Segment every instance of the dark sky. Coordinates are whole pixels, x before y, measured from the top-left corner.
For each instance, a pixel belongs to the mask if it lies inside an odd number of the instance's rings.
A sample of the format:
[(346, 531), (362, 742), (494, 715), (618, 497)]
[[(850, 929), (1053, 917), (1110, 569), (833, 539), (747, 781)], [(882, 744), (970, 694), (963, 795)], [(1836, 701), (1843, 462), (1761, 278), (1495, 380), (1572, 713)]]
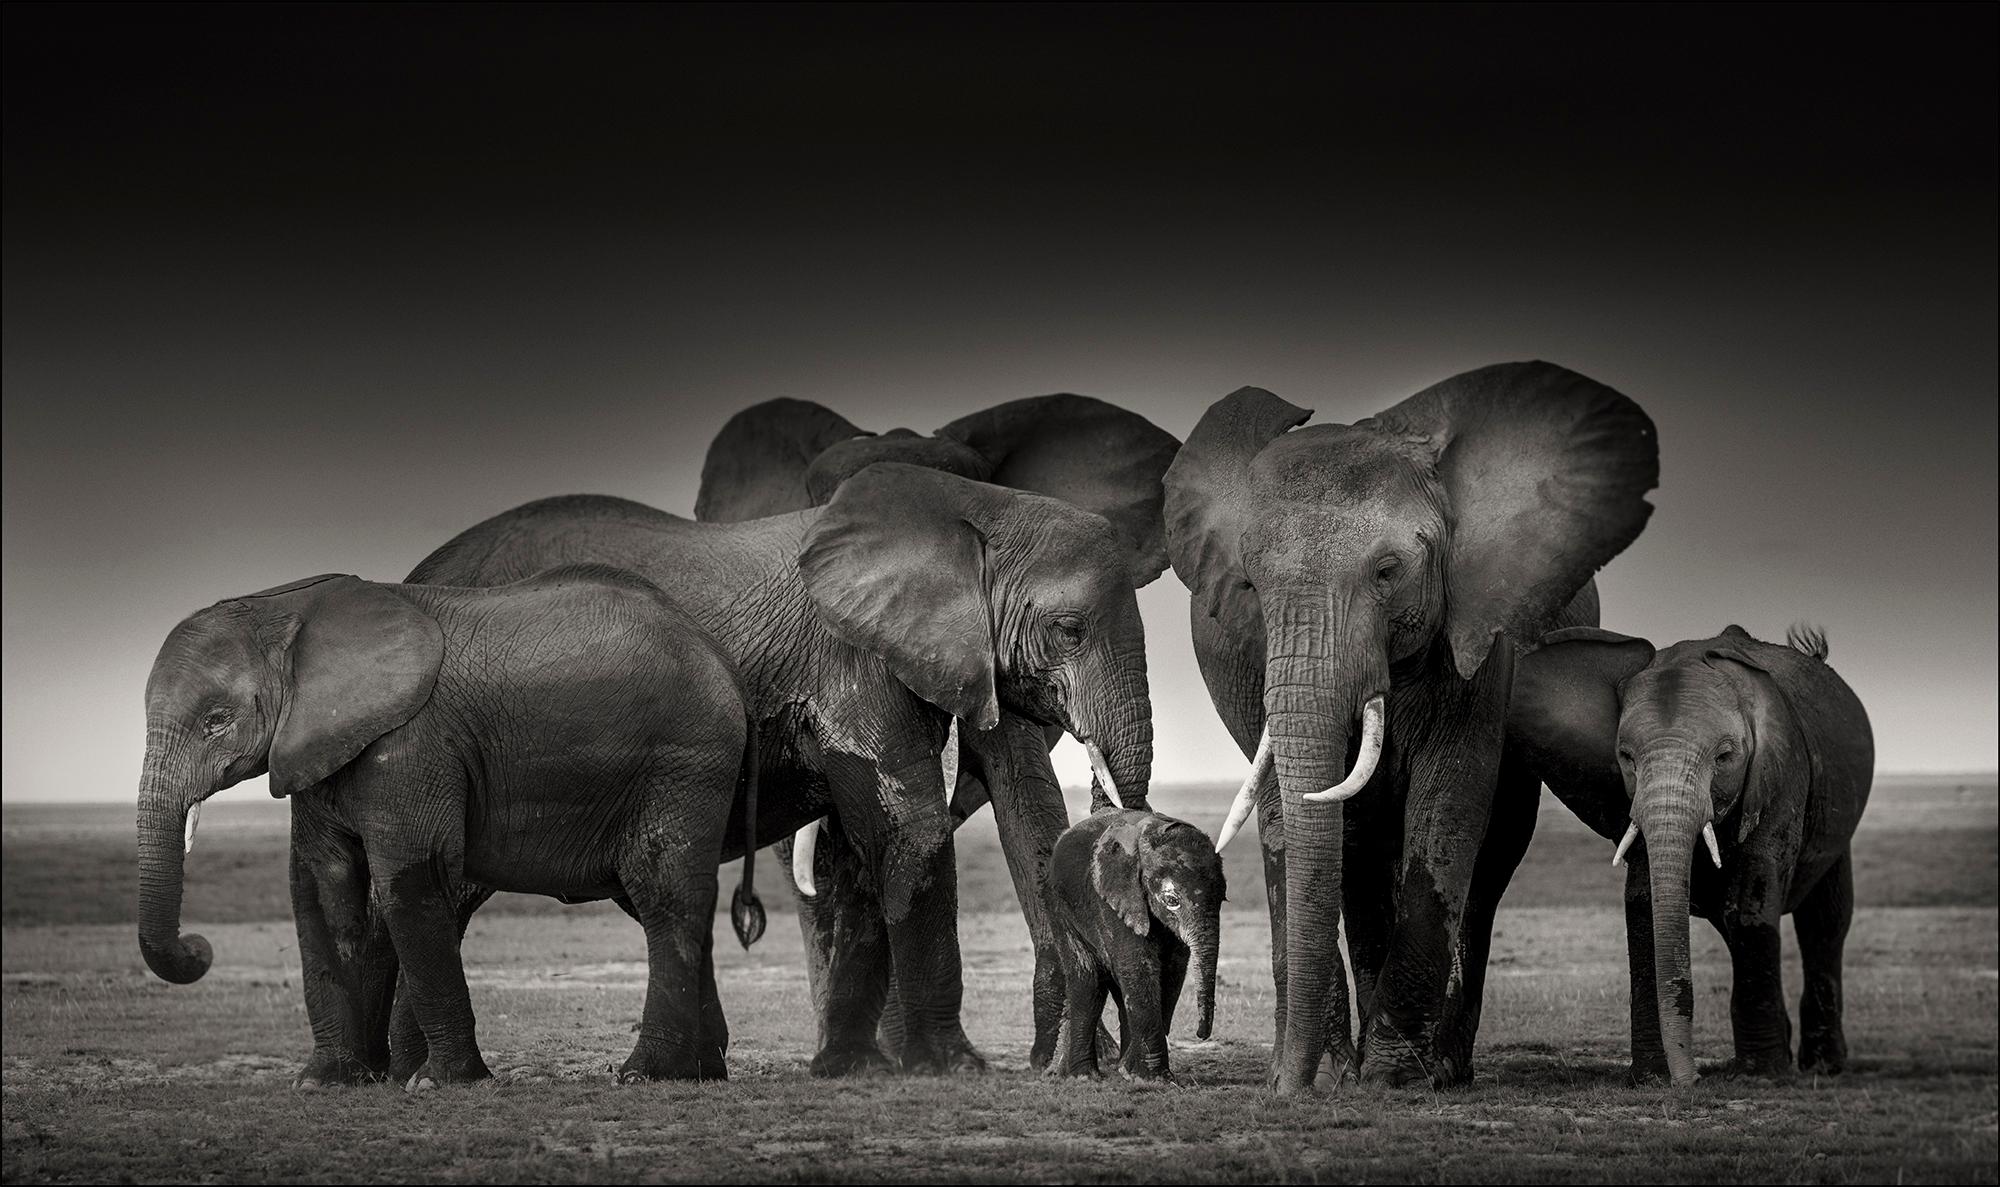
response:
[[(144, 677), (165, 631), (208, 601), (328, 570), (393, 580), (460, 527), (527, 499), (575, 490), (617, 493), (688, 513), (706, 443), (730, 412), (773, 395), (820, 399), (868, 428), (928, 428), (998, 400), (1069, 389), (1121, 402), (1183, 437), (1212, 400), (1254, 382), (1337, 421), (1363, 417), (1450, 373), (1499, 360), (1545, 357), (1612, 384), (1647, 407), (1662, 432), (1663, 478), (1651, 527), (1602, 577), (1606, 625), (1670, 642), (1738, 622), (1769, 638), (1799, 617), (1826, 625), (1836, 662), (1872, 709), (1883, 770), (1992, 769), (1996, 764), (1996, 20), (1994, 7), (1004, 8), (36, 8), (5, 8), (4, 796), (8, 799), (130, 797), (138, 779)], [(1144, 592), (1165, 781), (1238, 770), (1188, 654), (1185, 591), (1170, 573)]]

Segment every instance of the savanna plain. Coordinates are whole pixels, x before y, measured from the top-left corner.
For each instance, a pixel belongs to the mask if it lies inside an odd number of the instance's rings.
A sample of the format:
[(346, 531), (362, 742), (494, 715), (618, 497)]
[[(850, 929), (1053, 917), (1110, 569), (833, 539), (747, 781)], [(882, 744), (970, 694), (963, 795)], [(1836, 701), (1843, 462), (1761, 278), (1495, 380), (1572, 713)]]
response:
[[(746, 953), (717, 919), (718, 977), (733, 1036), (728, 1083), (619, 1086), (610, 1072), (630, 1049), (646, 981), (641, 931), (614, 908), (501, 895), (473, 921), (464, 951), (492, 1082), (410, 1095), (391, 1085), (313, 1092), (288, 1088), (310, 1047), (286, 891), (286, 806), (237, 793), (212, 801), (189, 864), (184, 928), (209, 936), (217, 961), (203, 982), (175, 987), (152, 978), (138, 956), (134, 928), (133, 818), (129, 806), (8, 804), (0, 818), (4, 857), (4, 1175), (5, 1181), (1212, 1181), (1995, 1181), (2000, 1054), (1996, 1052), (1996, 786), (1985, 778), (1879, 781), (1856, 843), (1858, 912), (1847, 950), (1848, 1074), (1777, 1082), (1708, 1076), (1688, 1091), (1629, 1087), (1621, 875), (1608, 866), (1610, 849), (1546, 796), (1535, 842), (1499, 916), (1475, 1085), (1443, 1094), (1347, 1085), (1303, 1100), (1274, 1100), (1262, 1087), (1272, 1028), (1268, 928), (1255, 841), (1231, 847), (1215, 1039), (1196, 1043), (1190, 1017), (1176, 1023), (1173, 1087), (1055, 1081), (1028, 1072), (1030, 950), (988, 813), (958, 833), (966, 1030), (992, 1063), (988, 1075), (951, 1079), (814, 1080), (806, 1073), (815, 1038), (799, 935), (779, 863), (763, 854), (758, 883), (773, 916), (767, 936)], [(1727, 954), (1710, 929), (1695, 924), (1698, 1056), (1711, 1065), (1729, 1056)], [(1161, 786), (1154, 805), (1214, 831), (1231, 788)], [(1798, 968), (1788, 927), (1788, 995), (1796, 1005)]]

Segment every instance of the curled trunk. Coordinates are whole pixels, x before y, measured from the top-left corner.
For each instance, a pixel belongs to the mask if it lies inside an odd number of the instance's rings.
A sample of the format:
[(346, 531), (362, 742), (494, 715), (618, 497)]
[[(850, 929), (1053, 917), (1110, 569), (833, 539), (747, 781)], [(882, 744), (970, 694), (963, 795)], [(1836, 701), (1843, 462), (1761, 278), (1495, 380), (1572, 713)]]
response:
[(180, 915), (183, 892), (184, 831), (189, 808), (206, 788), (196, 788), (187, 767), (150, 741), (138, 803), (139, 935), (140, 950), (149, 968), (162, 979), (177, 984), (193, 983), (204, 975), (212, 963), (212, 948), (201, 935), (180, 935)]
[(1690, 955), (1689, 888), (1694, 841), (1710, 813), (1707, 784), (1693, 763), (1670, 758), (1650, 760), (1640, 768), (1634, 813), (1646, 846), (1652, 898), (1655, 984), (1660, 1031), (1671, 1080), (1676, 1085), (1692, 1084), (1698, 1077), (1693, 1053), (1692, 1024), (1694, 1001)]

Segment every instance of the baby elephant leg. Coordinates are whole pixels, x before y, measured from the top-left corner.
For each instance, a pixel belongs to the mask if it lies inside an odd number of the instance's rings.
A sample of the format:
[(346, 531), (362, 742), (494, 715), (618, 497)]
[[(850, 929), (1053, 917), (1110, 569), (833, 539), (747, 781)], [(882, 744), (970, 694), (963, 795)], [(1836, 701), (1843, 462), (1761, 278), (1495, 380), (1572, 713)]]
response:
[(1065, 998), (1052, 1070), (1062, 1076), (1100, 1077), (1097, 1034), (1110, 986), (1103, 970), (1086, 945), (1072, 935), (1064, 935), (1057, 942), (1057, 954), (1061, 965)]
[(412, 1089), (443, 1083), (481, 1080), (491, 1076), (477, 1045), (475, 1021), (462, 962), (455, 889), (441, 879), (428, 855), (384, 859), (376, 876), (376, 899), (383, 904), (401, 975), (401, 991), (407, 993), (427, 1044), (427, 1059), (405, 1085)]

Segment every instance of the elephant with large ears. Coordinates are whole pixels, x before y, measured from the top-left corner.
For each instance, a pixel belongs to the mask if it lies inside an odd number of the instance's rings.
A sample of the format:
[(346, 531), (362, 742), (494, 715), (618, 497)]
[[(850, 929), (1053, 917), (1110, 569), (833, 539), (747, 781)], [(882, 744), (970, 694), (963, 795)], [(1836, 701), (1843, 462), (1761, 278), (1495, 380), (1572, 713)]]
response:
[(165, 641), (146, 688), (148, 746), (139, 802), (140, 950), (155, 974), (178, 984), (201, 978), (213, 957), (204, 939), (179, 934), (184, 834), (191, 847), (201, 802), (216, 791), (268, 770), (273, 794), (292, 797), (291, 889), (314, 1052), (299, 1079), (303, 1086), (376, 1079), (392, 1070), (387, 1017), (394, 991), (420, 1031), (422, 1054), (407, 1076), (412, 1084), (485, 1078), (460, 952), (456, 906), (465, 883), (574, 899), (614, 897), (645, 926), (650, 973), (642, 1027), (623, 1078), (724, 1078), (727, 1029), (714, 983), (710, 938), (717, 894), (716, 867), (727, 851), (753, 853), (754, 823), (755, 787), (743, 690), (731, 665), (658, 588), (625, 571), (575, 564), (492, 590), (377, 584), (335, 574), (223, 601), (184, 620)]
[[(881, 922), (878, 937), (901, 996), (901, 1067), (926, 1072), (984, 1066), (963, 1035), (952, 824), (939, 756), (955, 717), (968, 733), (994, 730), (1004, 711), (1064, 729), (1097, 748), (1114, 783), (1142, 800), (1150, 783), (1152, 738), (1143, 638), (1130, 567), (1130, 548), (1109, 520), (1068, 503), (900, 463), (876, 463), (845, 480), (824, 507), (729, 524), (699, 523), (614, 497), (574, 496), (531, 503), (470, 528), (418, 565), (413, 581), (490, 585), (563, 561), (592, 560), (634, 569), (657, 582), (714, 637), (743, 674), (758, 737), (761, 835), (782, 835), (830, 814), (855, 865), (833, 874), (865, 886)], [(816, 1073), (837, 1074), (885, 1064), (877, 1040), (880, 993), (855, 1000), (823, 995)]]
[(1843, 946), (1853, 908), (1851, 839), (1866, 803), (1873, 774), (1872, 732), (1864, 709), (1848, 685), (1827, 665), (1824, 635), (1794, 628), (1787, 645), (1765, 644), (1733, 625), (1714, 638), (1686, 641), (1657, 651), (1648, 640), (1583, 628), (1556, 631), (1518, 665), (1508, 742), (1578, 816), (1607, 838), (1620, 837), (1614, 862), (1628, 862), (1625, 899), (1632, 991), (1633, 1077), (1684, 1085), (1697, 1079), (1692, 1046), (1693, 989), (1689, 958), (1689, 913), (1709, 919), (1727, 943), (1733, 967), (1731, 1014), (1736, 1070), (1759, 1074), (1789, 1074), (1791, 1027), (1783, 997), (1779, 926), (1782, 914), (1793, 913), (1804, 971), (1798, 1067), (1805, 1072), (1838, 1073), (1846, 1058), (1841, 999)]
[[(1500, 767), (1515, 644), (1533, 645), (1548, 627), (1594, 616), (1593, 572), (1636, 538), (1652, 510), (1642, 496), (1657, 483), (1657, 445), (1651, 420), (1629, 399), (1570, 370), (1538, 362), (1487, 367), (1448, 379), (1358, 424), (1299, 427), (1311, 414), (1261, 389), (1243, 388), (1208, 409), (1166, 475), (1166, 516), (1174, 568), (1190, 589), (1196, 656), (1219, 714), (1253, 767), (1219, 841), (1224, 844), (1254, 809), (1264, 847), (1277, 995), (1273, 1085), (1286, 1094), (1309, 1088), (1329, 1052), (1337, 1075), (1443, 1084), (1468, 1079), (1493, 906), (1532, 834), (1534, 779)], [(1358, 1049), (1338, 939), (1344, 909), (1362, 1025)]]
[[(1137, 414), (1092, 397), (1059, 394), (1010, 401), (960, 418), (925, 436), (903, 429), (870, 434), (821, 404), (793, 399), (770, 400), (737, 412), (718, 433), (706, 456), (695, 516), (706, 521), (735, 522), (824, 504), (848, 477), (877, 461), (901, 462), (1061, 499), (1108, 519), (1128, 547), (1132, 585), (1140, 588), (1168, 566), (1161, 513), (1163, 476), (1180, 443)], [(1044, 874), (1053, 845), (1069, 821), (1047, 751), (1064, 732), (1051, 714), (1022, 714), (1003, 704), (997, 728), (957, 730), (957, 749), (945, 757), (954, 822), (961, 822), (990, 801), (1035, 951), (1031, 1067), (1042, 1068), (1054, 1051), (1064, 995), (1053, 934), (1043, 903)], [(814, 893), (801, 896), (799, 914), (816, 1001), (837, 1001), (859, 1020), (879, 1013), (881, 1042), (894, 1053), (903, 1030), (899, 998), (887, 965), (881, 908), (836, 828), (819, 844), (817, 826), (808, 826), (787, 858)], [(1147, 787), (1113, 779), (1123, 804), (1144, 809)], [(1094, 804), (1108, 805), (1105, 762), (1095, 752)]]

